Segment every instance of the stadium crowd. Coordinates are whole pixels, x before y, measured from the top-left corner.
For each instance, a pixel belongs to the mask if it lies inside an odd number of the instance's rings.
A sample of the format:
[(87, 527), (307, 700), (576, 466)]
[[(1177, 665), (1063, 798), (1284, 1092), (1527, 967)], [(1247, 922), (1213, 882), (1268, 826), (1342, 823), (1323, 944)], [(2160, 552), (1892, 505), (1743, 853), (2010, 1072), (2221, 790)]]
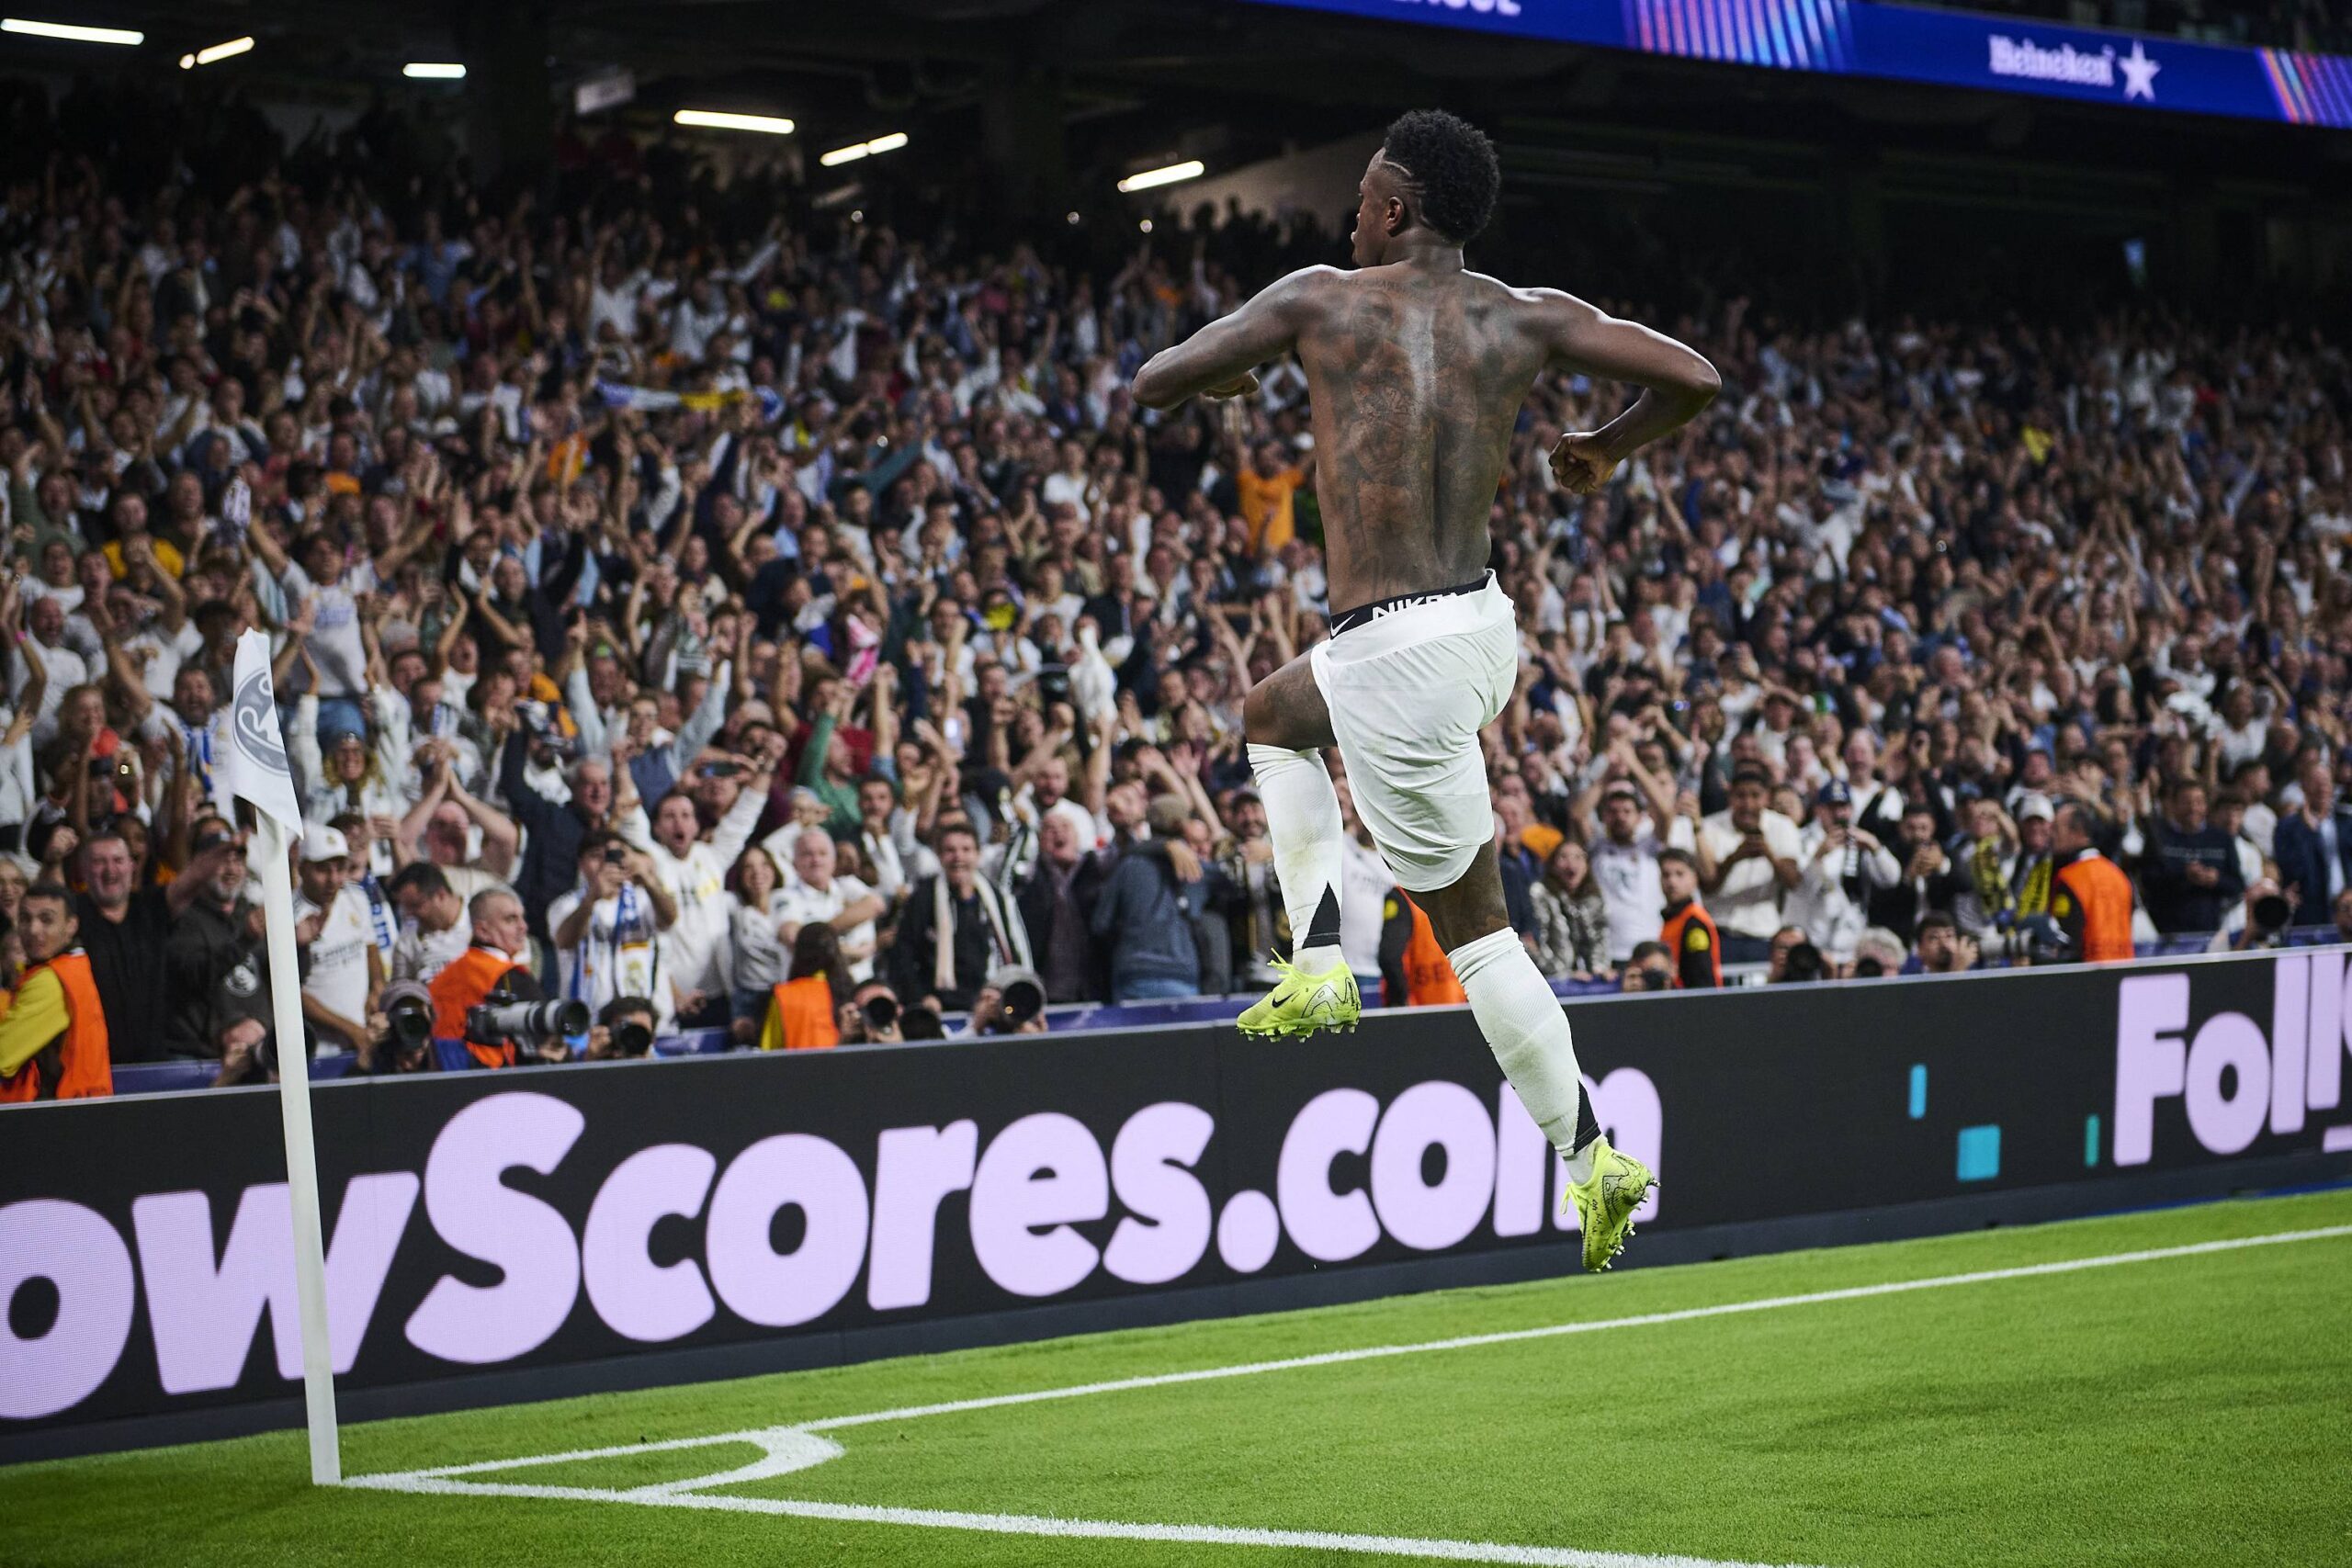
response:
[[(1139, 415), (1126, 384), (1145, 356), (1334, 243), (1308, 227), (1166, 222), (1116, 267), (1091, 270), (832, 218), (789, 223), (760, 178), (720, 188), (659, 148), (574, 161), (553, 200), (494, 208), (458, 183), (375, 185), (364, 131), (235, 185), (118, 183), (88, 155), (15, 168), (0, 214), (0, 454), (13, 572), (0, 593), (12, 714), (0, 739), (0, 962), (13, 972), (74, 941), (87, 953), (114, 1061), (214, 1057), (228, 1080), (267, 1071), (271, 1011), (245, 832), (213, 797), (239, 633), (268, 632), (284, 730), (311, 825), (298, 853), (305, 1010), (315, 1043), (388, 1072), (431, 1060), (392, 1025), (404, 1007), (462, 1036), (468, 1005), (506, 994), (585, 1002), (593, 1055), (698, 1026), (771, 1046), (1040, 1028), (1045, 1003), (1175, 998), (1257, 987), (1290, 939), (1238, 722), (1249, 684), (1324, 636), (1326, 604), (1303, 376), (1277, 366), (1251, 400)], [(1668, 913), (1669, 886), (1707, 910), (1724, 959), (1792, 979), (1952, 968), (2054, 951), (2054, 877), (2086, 838), (2136, 878), (2138, 934), (2263, 942), (2282, 923), (2352, 925), (2346, 659), (2352, 645), (2344, 353), (2322, 339), (2137, 316), (2070, 323), (1776, 321), (1737, 299), (1664, 326), (1713, 359), (1726, 389), (1708, 414), (1584, 502), (1553, 488), (1547, 449), (1616, 412), (1620, 389), (1547, 376), (1522, 414), (1493, 516), (1493, 567), (1521, 609), (1521, 690), (1486, 744), (1513, 922), (1555, 979), (1642, 987), (1715, 978)], [(1344, 951), (1395, 1002), (1449, 994), (1433, 939), (1361, 841), (1349, 864)], [(469, 1047), (487, 1066), (568, 1049), (529, 1040)]]

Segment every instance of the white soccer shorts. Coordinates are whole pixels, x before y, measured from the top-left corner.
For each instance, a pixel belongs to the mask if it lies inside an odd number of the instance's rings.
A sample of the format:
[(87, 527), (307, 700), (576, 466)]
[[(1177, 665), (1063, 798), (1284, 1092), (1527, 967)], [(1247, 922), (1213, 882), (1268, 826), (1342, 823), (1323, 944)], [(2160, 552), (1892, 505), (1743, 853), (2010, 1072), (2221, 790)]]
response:
[(1510, 702), (1518, 675), (1518, 641), (1513, 604), (1489, 572), (1483, 590), (1408, 604), (1340, 633), (1312, 649), (1309, 665), (1328, 707), (1357, 810), (1398, 884), (1411, 893), (1441, 890), (1459, 880), (1480, 847), (1493, 840), (1495, 827), (1478, 734)]

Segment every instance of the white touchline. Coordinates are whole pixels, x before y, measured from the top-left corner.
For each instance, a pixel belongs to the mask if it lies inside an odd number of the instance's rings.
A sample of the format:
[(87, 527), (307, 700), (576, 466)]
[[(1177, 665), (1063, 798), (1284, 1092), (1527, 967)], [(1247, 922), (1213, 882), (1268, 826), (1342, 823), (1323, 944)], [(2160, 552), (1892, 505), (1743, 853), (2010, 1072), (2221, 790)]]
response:
[(1464, 1348), (1629, 1327), (1645, 1326), (1804, 1305), (1876, 1297), (1924, 1290), (2055, 1274), (2277, 1244), (2352, 1235), (2352, 1224), (2348, 1224), (1909, 1280), (1889, 1282), (1608, 1319), (1566, 1323), (1401, 1345), (1368, 1347), (1280, 1359), (1156, 1375), (820, 1419), (797, 1424), (802, 1430), (821, 1431), (890, 1421), (1413, 1354)]
[[(1352, 1349), (822, 1418), (781, 1427), (347, 1478), (345, 1486), (401, 1493), (616, 1502), (1024, 1535), (1214, 1544), (1275, 1546), (1430, 1559), (1570, 1568), (1766, 1568), (1714, 1560), (1454, 1540), (1186, 1525), (1132, 1523), (709, 1495), (704, 1488), (769, 1479), (823, 1462), (843, 1452), (838, 1444), (814, 1434), (853, 1427), (1417, 1354), (1443, 1351), (2051, 1275), (2277, 1245), (2352, 1236), (2350, 1224), (1632, 1315)], [(460, 1476), (722, 1445), (756, 1446), (762, 1458), (703, 1476), (619, 1489), (461, 1481)]]

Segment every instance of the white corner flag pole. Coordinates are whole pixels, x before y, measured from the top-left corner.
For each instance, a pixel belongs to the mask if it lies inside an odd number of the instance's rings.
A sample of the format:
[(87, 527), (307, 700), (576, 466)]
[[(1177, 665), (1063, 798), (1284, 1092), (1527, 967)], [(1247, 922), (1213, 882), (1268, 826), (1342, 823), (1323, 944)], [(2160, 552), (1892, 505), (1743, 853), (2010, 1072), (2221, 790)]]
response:
[(318, 1485), (340, 1484), (341, 1471), (324, 1274), (322, 1231), (289, 867), (289, 835), (299, 835), (302, 824), (280, 733), (266, 634), (248, 629), (239, 640), (225, 769), (230, 794), (254, 803), (255, 816), (288, 1179), (311, 1480)]

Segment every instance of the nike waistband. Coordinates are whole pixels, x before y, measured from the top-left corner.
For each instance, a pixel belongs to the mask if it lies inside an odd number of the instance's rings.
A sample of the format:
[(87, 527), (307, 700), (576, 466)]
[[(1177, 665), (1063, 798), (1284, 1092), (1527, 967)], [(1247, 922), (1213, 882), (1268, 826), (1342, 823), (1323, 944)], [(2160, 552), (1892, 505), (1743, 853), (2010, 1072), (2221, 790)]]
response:
[(1387, 615), (1450, 597), (1467, 595), (1482, 592), (1490, 581), (1490, 574), (1483, 573), (1476, 580), (1436, 591), (1401, 595), (1381, 600), (1331, 616), (1330, 630), (1334, 637)]

